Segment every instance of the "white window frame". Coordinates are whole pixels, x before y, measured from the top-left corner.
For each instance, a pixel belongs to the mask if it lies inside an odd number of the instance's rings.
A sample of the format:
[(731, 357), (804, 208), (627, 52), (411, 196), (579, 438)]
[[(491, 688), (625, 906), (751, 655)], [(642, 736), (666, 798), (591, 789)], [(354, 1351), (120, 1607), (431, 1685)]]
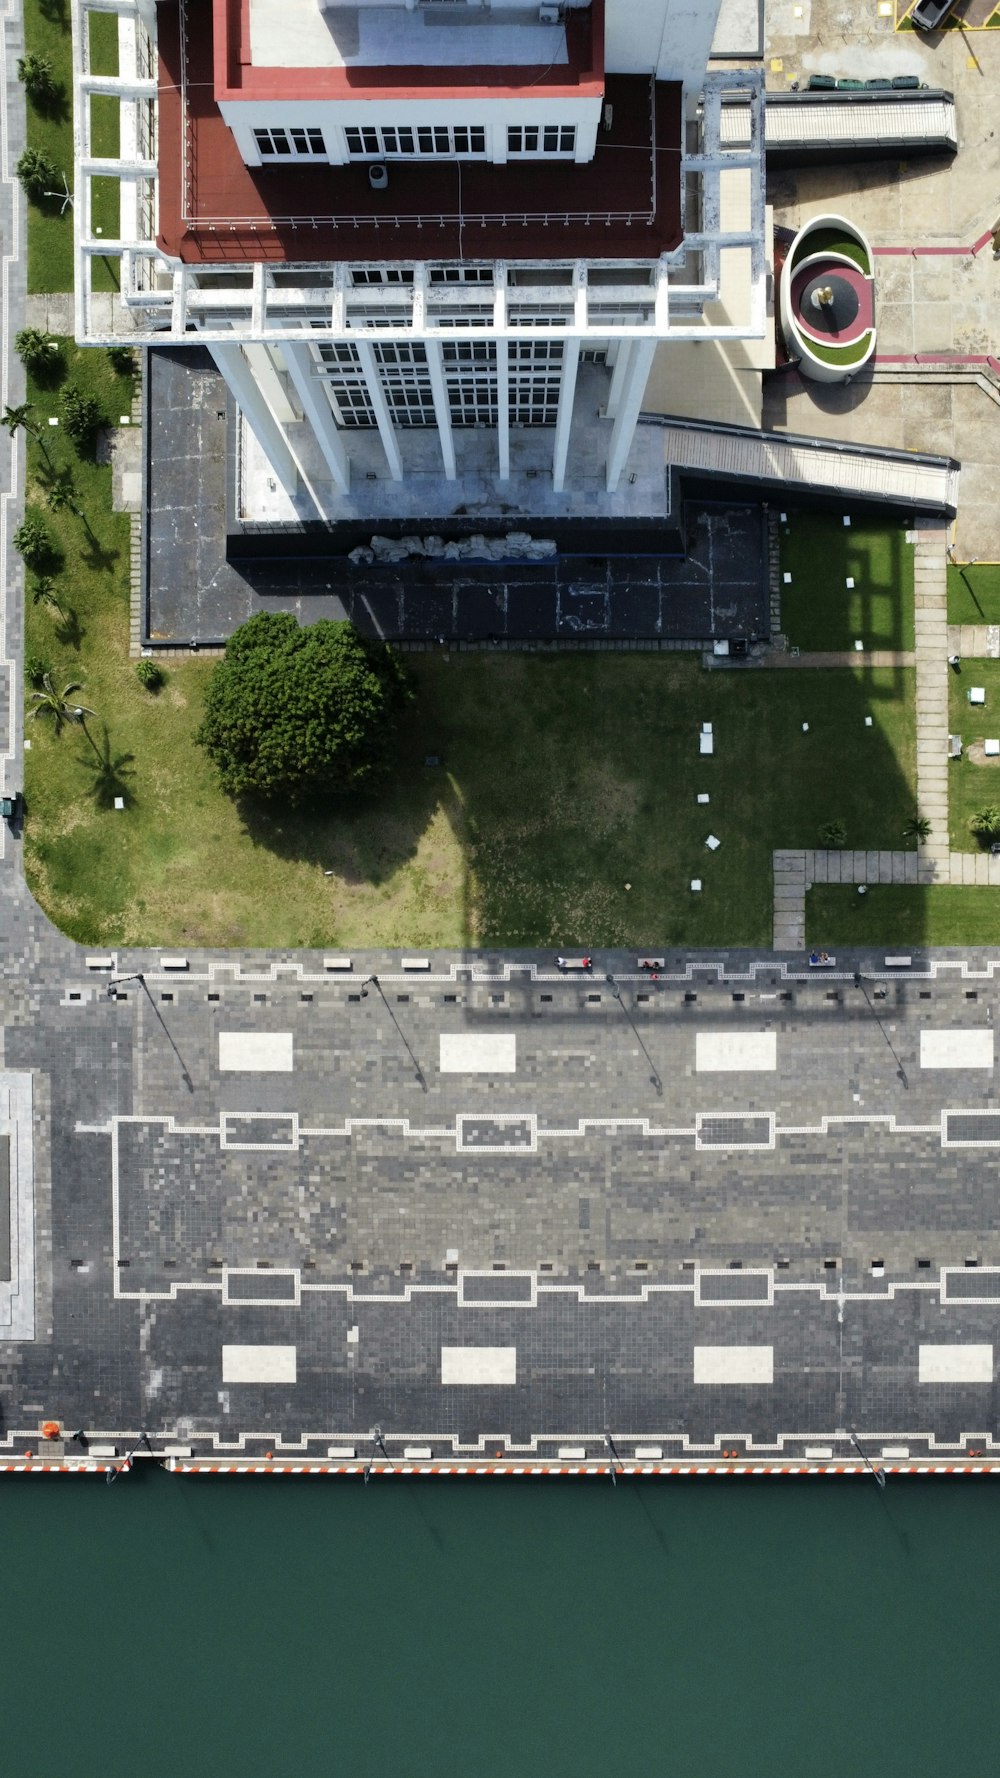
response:
[(561, 124), (557, 125), (509, 125), (507, 129), (507, 155), (518, 158), (576, 158), (577, 126)]
[(314, 126), (283, 125), (254, 127), (252, 132), (256, 150), (262, 161), (277, 162), (299, 159), (327, 159), (328, 155), (323, 130)]
[(369, 159), (439, 159), (443, 158), (486, 159), (488, 143), (486, 127), (481, 125), (413, 125), (380, 127), (356, 125), (344, 127), (345, 150), (348, 160)]

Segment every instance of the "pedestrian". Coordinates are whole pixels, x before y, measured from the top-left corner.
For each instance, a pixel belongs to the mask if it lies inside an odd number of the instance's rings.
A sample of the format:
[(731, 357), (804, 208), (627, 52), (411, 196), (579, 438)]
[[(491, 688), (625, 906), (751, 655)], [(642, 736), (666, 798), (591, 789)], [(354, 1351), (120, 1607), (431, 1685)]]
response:
[(567, 959), (562, 956), (558, 956), (556, 960), (558, 968), (561, 970), (565, 969), (567, 965)]

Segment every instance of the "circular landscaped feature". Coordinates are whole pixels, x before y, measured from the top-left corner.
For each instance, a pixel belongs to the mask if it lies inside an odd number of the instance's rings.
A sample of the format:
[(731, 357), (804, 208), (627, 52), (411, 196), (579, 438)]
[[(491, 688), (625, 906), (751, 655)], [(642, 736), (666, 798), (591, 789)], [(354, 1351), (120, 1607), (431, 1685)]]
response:
[(873, 256), (865, 236), (844, 218), (829, 213), (811, 220), (798, 234), (787, 257), (781, 276), (781, 320), (789, 355), (798, 362), (803, 375), (819, 381), (847, 381), (873, 355), (875, 343)]

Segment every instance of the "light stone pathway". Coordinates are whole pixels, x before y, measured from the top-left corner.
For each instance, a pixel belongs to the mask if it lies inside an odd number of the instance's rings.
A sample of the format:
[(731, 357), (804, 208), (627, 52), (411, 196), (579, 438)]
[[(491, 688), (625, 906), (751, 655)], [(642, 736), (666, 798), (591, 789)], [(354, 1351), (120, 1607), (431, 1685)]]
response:
[(948, 655), (958, 654), (962, 659), (981, 658), (1000, 659), (1000, 624), (948, 625)]

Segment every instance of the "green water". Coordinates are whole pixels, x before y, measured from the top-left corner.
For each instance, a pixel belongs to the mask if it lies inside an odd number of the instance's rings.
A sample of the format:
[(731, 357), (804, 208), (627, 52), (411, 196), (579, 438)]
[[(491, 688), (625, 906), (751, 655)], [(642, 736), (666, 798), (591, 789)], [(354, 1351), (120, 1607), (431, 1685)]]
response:
[(71, 1478), (0, 1478), (4, 1544), (0, 1740), (6, 1773), (190, 1778), (318, 1773), (549, 1777), (643, 1770), (695, 1778), (836, 1778), (994, 1771), (998, 1635), (992, 1621), (1000, 1580), (1000, 1493), (992, 1482), (891, 1482), (884, 1493), (859, 1482), (481, 1483), (181, 1480), (155, 1472), (126, 1476), (113, 1486)]

